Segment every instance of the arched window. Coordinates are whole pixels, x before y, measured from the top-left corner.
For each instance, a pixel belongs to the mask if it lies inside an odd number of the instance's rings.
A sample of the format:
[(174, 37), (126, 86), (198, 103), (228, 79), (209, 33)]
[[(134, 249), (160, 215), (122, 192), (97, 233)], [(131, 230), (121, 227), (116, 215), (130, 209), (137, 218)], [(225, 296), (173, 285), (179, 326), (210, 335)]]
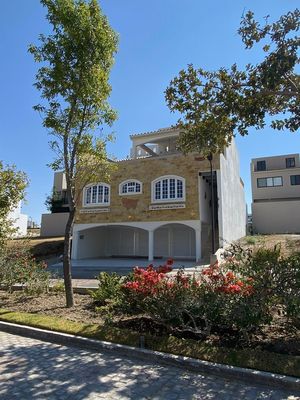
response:
[(152, 202), (177, 201), (185, 201), (185, 179), (181, 177), (173, 175), (168, 176), (162, 176), (158, 178), (152, 182)]
[(119, 194), (121, 195), (125, 195), (138, 194), (142, 193), (142, 183), (139, 181), (134, 179), (130, 179), (130, 180), (123, 181), (119, 186)]
[(107, 184), (103, 183), (99, 183), (97, 184), (93, 184), (85, 187), (84, 189), (83, 200), (83, 205), (85, 206), (98, 205), (109, 205), (110, 203), (110, 186)]

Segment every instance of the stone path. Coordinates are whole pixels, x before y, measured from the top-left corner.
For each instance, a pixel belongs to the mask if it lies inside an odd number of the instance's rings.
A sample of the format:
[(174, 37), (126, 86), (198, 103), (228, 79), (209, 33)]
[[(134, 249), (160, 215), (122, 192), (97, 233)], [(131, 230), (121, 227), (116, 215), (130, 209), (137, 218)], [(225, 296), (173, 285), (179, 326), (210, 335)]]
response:
[(47, 400), (112, 399), (161, 399), (165, 400), (180, 399), (186, 400), (193, 399), (243, 400), (252, 399), (271, 400), (300, 399), (295, 393), (270, 388), (261, 386), (251, 385), (236, 381), (231, 381), (212, 376), (199, 375), (176, 367), (143, 362), (134, 358), (125, 359), (112, 352), (105, 352), (97, 353), (73, 347), (67, 347), (0, 332), (0, 400), (10, 400), (14, 399), (23, 400), (43, 399)]

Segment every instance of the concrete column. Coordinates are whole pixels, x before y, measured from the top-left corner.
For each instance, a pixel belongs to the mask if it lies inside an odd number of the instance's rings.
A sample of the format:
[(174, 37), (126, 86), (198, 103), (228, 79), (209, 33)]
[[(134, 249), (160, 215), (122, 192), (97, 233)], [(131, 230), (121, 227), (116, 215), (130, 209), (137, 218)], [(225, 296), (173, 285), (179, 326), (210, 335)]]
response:
[(148, 231), (148, 259), (149, 261), (153, 261), (154, 257), (154, 232), (155, 231), (152, 230)]
[(199, 229), (195, 229), (195, 244), (196, 260), (198, 263), (201, 259), (201, 228), (201, 224), (200, 222), (200, 227)]
[(80, 232), (77, 232), (73, 230), (72, 239), (71, 260), (76, 260), (78, 257), (78, 245)]

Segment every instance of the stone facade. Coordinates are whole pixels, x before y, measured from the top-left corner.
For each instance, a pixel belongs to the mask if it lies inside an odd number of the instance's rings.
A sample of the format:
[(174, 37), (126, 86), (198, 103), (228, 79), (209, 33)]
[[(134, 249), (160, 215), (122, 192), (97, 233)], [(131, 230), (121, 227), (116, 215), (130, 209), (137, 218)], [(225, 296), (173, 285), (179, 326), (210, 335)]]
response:
[[(182, 154), (177, 154), (128, 160), (118, 162), (118, 167), (111, 177), (110, 205), (106, 206), (93, 206), (89, 212), (85, 213), (86, 207), (83, 207), (82, 194), (80, 197), (75, 222), (77, 224), (131, 222), (138, 221), (142, 222), (161, 221), (200, 220), (199, 209), (199, 195), (198, 182), (199, 172), (209, 171), (209, 162), (201, 157), (193, 154), (187, 155)], [(151, 182), (156, 179), (166, 175), (176, 175), (185, 178), (186, 201), (172, 202), (172, 205), (179, 204), (184, 206), (184, 208), (151, 210), (148, 208), (153, 204), (151, 198)], [(119, 194), (119, 184), (129, 179), (135, 179), (142, 182), (142, 194), (122, 195)], [(213, 169), (219, 169), (219, 156), (214, 162)], [(160, 203), (156, 202), (154, 204), (164, 204), (165, 202)]]

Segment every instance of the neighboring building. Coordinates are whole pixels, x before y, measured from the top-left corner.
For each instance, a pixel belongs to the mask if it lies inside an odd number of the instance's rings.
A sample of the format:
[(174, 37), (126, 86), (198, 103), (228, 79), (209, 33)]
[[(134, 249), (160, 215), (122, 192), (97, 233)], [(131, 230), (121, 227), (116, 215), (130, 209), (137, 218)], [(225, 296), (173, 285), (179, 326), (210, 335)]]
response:
[(300, 233), (300, 161), (299, 154), (284, 155), (269, 157), (265, 157), (252, 159), (251, 166), (252, 196), (252, 205), (253, 229), (254, 233)]
[[(210, 255), (211, 231), (211, 211), (213, 205), (216, 217), (217, 247), (246, 235), (246, 209), (243, 184), (240, 178), (238, 154), (234, 143), (220, 155), (213, 157), (213, 183), (211, 179), (209, 162), (199, 154), (182, 155), (175, 146), (180, 131), (170, 128), (166, 128), (153, 132), (131, 135), (132, 144), (131, 159), (117, 161), (118, 168), (112, 177), (110, 183), (100, 182), (88, 184), (83, 190), (77, 209), (73, 231), (72, 259), (107, 257), (147, 257), (150, 261), (154, 258), (168, 257), (199, 260)], [(215, 201), (211, 202), (211, 183), (215, 186)]]
[(67, 198), (66, 191), (67, 186), (64, 172), (55, 172), (54, 177), (53, 187), (52, 194), (49, 200), (49, 204), (51, 213), (49, 214), (42, 214), (40, 236), (62, 236), (65, 232), (65, 228), (69, 214), (69, 210)]
[(20, 201), (17, 207), (14, 208), (8, 215), (8, 220), (9, 218), (12, 222), (13, 227), (17, 230), (16, 231), (13, 236), (18, 237), (26, 236), (27, 234), (27, 228), (28, 216), (24, 214), (21, 213), (21, 201)]

